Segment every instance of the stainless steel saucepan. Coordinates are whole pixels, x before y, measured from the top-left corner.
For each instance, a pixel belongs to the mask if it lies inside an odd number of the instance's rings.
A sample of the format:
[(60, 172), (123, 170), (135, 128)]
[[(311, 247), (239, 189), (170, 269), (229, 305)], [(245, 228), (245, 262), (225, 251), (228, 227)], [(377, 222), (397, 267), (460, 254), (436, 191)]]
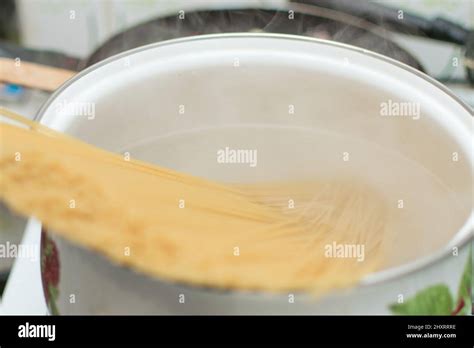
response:
[[(51, 313), (64, 314), (329, 314), (381, 314), (410, 311), (402, 305), (435, 291), (448, 292), (452, 298), (452, 310), (456, 312), (457, 293), (468, 258), (473, 229), (472, 192), (473, 151), (472, 144), (472, 110), (439, 83), (416, 70), (378, 54), (343, 44), (294, 36), (267, 34), (223, 34), (173, 40), (142, 47), (111, 57), (79, 73), (57, 90), (39, 112), (37, 118), (41, 123), (101, 147), (182, 171), (216, 180), (238, 182), (296, 178), (309, 175), (324, 177), (348, 176), (362, 178), (384, 195), (391, 210), (389, 226), (395, 232), (382, 269), (366, 277), (354, 288), (334, 292), (317, 299), (302, 293), (270, 294), (200, 288), (153, 279), (112, 263), (94, 252), (82, 249), (48, 233), (43, 234), (42, 270), (45, 293)], [(234, 164), (224, 165), (216, 161), (216, 150), (227, 147), (258, 149), (258, 164), (254, 166)], [(433, 314), (434, 308), (419, 308), (425, 314)]]

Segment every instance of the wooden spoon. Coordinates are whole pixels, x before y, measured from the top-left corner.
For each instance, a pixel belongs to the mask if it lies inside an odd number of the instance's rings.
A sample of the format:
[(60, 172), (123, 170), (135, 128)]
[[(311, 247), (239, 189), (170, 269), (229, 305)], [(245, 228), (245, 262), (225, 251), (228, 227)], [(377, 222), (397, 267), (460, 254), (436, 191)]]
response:
[(0, 58), (0, 82), (9, 83), (51, 92), (55, 90), (66, 81), (77, 73), (74, 71), (28, 62), (6, 58)]

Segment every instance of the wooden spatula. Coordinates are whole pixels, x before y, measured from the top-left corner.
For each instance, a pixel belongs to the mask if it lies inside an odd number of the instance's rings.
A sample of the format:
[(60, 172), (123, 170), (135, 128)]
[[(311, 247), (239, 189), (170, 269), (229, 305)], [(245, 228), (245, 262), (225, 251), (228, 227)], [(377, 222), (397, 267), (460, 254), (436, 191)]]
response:
[(0, 58), (0, 82), (15, 84), (31, 88), (34, 88), (52, 92), (66, 81), (76, 74), (76, 71), (67, 70), (34, 63), (10, 59), (8, 58)]

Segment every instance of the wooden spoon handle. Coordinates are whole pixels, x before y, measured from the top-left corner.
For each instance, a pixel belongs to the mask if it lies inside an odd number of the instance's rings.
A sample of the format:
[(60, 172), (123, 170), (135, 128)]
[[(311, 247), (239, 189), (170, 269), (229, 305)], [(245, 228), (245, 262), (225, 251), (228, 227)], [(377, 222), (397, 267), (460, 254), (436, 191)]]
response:
[(47, 91), (53, 91), (56, 89), (66, 81), (76, 74), (76, 72), (64, 69), (57, 68), (34, 63), (21, 61), (17, 61), (7, 58), (0, 58), (0, 82), (16, 84), (31, 88), (34, 88)]

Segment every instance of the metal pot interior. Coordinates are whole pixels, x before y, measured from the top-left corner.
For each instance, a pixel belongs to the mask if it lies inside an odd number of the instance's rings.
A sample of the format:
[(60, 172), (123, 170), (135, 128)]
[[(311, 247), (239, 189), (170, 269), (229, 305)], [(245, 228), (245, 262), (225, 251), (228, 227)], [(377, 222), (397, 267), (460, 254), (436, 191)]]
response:
[[(86, 70), (58, 91), (40, 112), (41, 122), (101, 147), (118, 152), (128, 152), (133, 157), (192, 174), (227, 182), (251, 182), (264, 180), (348, 176), (362, 178), (383, 194), (391, 208), (390, 227), (396, 232), (383, 269), (394, 268), (426, 257), (466, 239), (470, 232), (466, 224), (472, 212), (472, 152), (470, 148), (470, 111), (425, 77), (418, 76), (408, 68), (361, 50), (320, 41), (279, 35), (253, 35), (245, 34), (186, 39), (152, 45), (116, 56)], [(216, 150), (225, 148), (258, 149), (257, 166), (223, 166), (216, 161)], [(410, 102), (419, 105), (419, 116), (381, 116), (382, 103)], [(78, 115), (60, 108), (64, 103), (93, 105), (93, 113)], [(343, 161), (344, 152), (349, 154), (349, 161)], [(404, 203), (403, 210), (398, 206), (401, 199)]]

